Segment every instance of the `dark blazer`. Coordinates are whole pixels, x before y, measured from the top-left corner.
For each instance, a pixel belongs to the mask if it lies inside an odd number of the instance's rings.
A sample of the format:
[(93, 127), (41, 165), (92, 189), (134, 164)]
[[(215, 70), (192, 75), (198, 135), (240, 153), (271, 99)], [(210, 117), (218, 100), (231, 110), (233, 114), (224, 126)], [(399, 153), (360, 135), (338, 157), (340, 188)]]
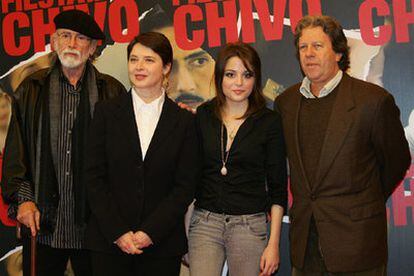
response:
[(311, 190), (302, 162), (298, 134), (298, 121), (302, 95), (299, 91), (300, 84), (291, 87), (275, 100), (275, 108), (281, 113), (290, 168), (291, 186), (293, 204), (290, 210), (290, 235), (292, 264), (300, 269), (303, 265), (311, 215), (314, 216), (319, 236), (321, 249), (328, 271), (335, 272), (363, 271), (387, 263), (387, 227), (385, 202), (404, 176), (410, 163), (410, 154), (399, 116), (399, 111), (391, 95), (380, 87), (351, 77), (345, 74), (340, 82), (324, 140), (315, 181)]
[(166, 96), (159, 121), (146, 154), (144, 162), (142, 158), (139, 137), (134, 115), (131, 92), (114, 99), (96, 105), (95, 115), (91, 125), (91, 132), (88, 151), (87, 168), (88, 197), (92, 214), (86, 233), (86, 247), (92, 250), (118, 254), (122, 252), (114, 243), (120, 236), (127, 232), (141, 230), (148, 234), (153, 241), (153, 245), (148, 248), (144, 249), (144, 254), (157, 256), (178, 256), (187, 252), (187, 242), (184, 227), (184, 215), (193, 198), (195, 185), (199, 175), (198, 146), (194, 115), (187, 111), (180, 108)]

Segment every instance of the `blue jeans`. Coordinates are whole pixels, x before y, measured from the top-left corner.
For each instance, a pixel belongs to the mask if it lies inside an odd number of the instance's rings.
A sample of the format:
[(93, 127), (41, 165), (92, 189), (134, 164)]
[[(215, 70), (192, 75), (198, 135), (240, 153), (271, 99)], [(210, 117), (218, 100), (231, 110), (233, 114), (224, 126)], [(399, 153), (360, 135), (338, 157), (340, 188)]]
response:
[(222, 271), (225, 260), (227, 260), (230, 275), (245, 276), (255, 276), (259, 275), (260, 269), (260, 258), (267, 244), (267, 226), (265, 213), (261, 213), (246, 215), (233, 215), (219, 214), (200, 209), (195, 209), (190, 223), (189, 234), (189, 251), (190, 275), (195, 276), (220, 276)]

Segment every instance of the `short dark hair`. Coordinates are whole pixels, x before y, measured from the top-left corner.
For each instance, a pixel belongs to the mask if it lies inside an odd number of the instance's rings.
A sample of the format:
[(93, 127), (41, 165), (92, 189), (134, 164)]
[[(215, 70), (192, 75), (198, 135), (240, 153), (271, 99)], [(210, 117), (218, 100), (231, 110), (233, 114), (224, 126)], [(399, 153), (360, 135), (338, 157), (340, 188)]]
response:
[(342, 27), (337, 20), (330, 16), (320, 15), (322, 16), (306, 16), (301, 19), (298, 23), (295, 29), (294, 42), (295, 42), (297, 59), (299, 59), (299, 40), (301, 36), (304, 29), (309, 28), (321, 27), (325, 33), (329, 36), (334, 52), (342, 55), (341, 59), (338, 61), (338, 65), (341, 70), (345, 72), (349, 68), (350, 64), (349, 53), (349, 48), (347, 43), (347, 39), (343, 31)]
[(164, 66), (168, 64), (173, 64), (173, 52), (172, 47), (167, 37), (161, 33), (155, 32), (146, 32), (140, 34), (133, 39), (129, 44), (127, 48), (127, 58), (129, 59), (132, 50), (135, 45), (139, 43), (140, 44), (151, 49), (161, 57)]
[(261, 63), (259, 55), (253, 47), (245, 43), (239, 42), (231, 43), (220, 49), (215, 65), (214, 77), (214, 81), (216, 89), (216, 101), (215, 112), (218, 118), (222, 119), (221, 113), (226, 99), (222, 88), (222, 84), (226, 65), (229, 59), (233, 57), (239, 57), (248, 71), (253, 74), (255, 81), (252, 92), (248, 98), (249, 104), (248, 108), (242, 118), (245, 118), (255, 113), (265, 106), (265, 100), (262, 93), (261, 78)]

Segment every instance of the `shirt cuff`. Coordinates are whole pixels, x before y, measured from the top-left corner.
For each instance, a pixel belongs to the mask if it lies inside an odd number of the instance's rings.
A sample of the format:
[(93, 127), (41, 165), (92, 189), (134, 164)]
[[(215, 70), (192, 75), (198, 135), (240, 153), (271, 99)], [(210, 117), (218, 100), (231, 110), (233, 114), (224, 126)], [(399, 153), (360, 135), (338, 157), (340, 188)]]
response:
[(30, 201), (34, 202), (34, 195), (30, 183), (25, 181), (21, 183), (18, 193), (18, 202), (19, 206), (20, 204), (25, 202)]

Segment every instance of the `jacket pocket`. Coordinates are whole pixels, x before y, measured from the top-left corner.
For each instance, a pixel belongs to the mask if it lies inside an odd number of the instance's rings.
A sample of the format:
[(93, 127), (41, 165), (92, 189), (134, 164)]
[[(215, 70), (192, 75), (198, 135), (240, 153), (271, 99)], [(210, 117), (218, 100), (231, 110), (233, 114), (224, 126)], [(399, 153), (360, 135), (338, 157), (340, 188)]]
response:
[(361, 220), (370, 218), (384, 214), (385, 210), (385, 204), (383, 200), (377, 200), (372, 202), (371, 202), (355, 207), (350, 210), (350, 218), (355, 221), (357, 220)]

